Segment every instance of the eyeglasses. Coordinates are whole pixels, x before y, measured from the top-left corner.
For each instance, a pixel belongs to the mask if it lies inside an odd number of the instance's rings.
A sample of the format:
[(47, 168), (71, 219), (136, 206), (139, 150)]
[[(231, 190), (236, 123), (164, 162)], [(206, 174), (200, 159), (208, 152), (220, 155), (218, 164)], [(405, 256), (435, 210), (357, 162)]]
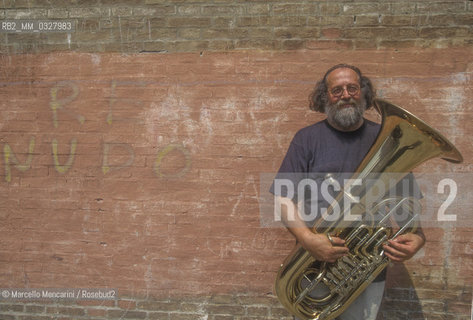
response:
[(356, 85), (348, 85), (345, 87), (341, 86), (333, 88), (330, 92), (334, 97), (339, 98), (343, 95), (345, 88), (350, 96), (353, 96), (359, 93), (360, 91), (360, 87)]

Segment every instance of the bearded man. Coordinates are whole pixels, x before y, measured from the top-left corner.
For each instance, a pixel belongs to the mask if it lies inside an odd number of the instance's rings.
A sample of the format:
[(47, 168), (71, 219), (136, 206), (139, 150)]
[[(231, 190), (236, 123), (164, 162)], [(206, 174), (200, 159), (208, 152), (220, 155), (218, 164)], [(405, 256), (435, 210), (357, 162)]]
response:
[[(381, 126), (364, 118), (364, 111), (371, 106), (374, 95), (374, 90), (370, 79), (364, 76), (358, 68), (350, 65), (341, 64), (330, 68), (316, 86), (310, 97), (310, 108), (315, 111), (325, 113), (326, 119), (298, 131), (294, 137), (279, 170), (278, 176), (285, 174), (299, 174), (303, 173), (330, 174), (353, 173), (366, 155), (375, 140)], [(303, 219), (301, 214), (289, 215), (284, 210), (285, 206), (279, 206), (282, 208), (281, 217), (289, 231), (293, 234), (296, 239), (316, 260), (321, 261), (333, 262), (347, 254), (349, 250), (345, 245), (345, 241), (338, 237), (315, 233), (310, 228), (312, 224)], [(385, 278), (385, 272), (382, 272), (352, 304), (336, 319), (343, 320), (375, 320), (383, 297)], [(402, 262), (412, 257), (424, 244), (425, 238), (420, 230), (415, 233), (408, 233), (389, 241), (384, 245), (385, 255), (395, 262)], [(282, 190), (276, 191), (273, 184), (271, 191), (282, 204), (288, 196)], [(320, 202), (325, 199), (317, 199), (320, 208)], [(298, 203), (297, 196), (292, 201)], [(309, 207), (315, 205), (309, 201)]]

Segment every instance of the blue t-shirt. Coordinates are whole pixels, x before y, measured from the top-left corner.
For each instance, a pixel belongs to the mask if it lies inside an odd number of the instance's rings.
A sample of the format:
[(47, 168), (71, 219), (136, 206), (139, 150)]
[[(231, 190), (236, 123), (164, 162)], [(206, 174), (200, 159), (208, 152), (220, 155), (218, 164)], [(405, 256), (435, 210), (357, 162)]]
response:
[(299, 173), (303, 172), (312, 173), (329, 173), (354, 172), (367, 153), (377, 136), (380, 128), (380, 125), (366, 119), (362, 125), (358, 130), (347, 132), (342, 132), (330, 126), (327, 119), (299, 130), (295, 135), (279, 170), (280, 173)]
[[(324, 197), (321, 192), (321, 184), (326, 178), (326, 174), (330, 174), (343, 184), (343, 179), (350, 178), (366, 155), (378, 135), (380, 125), (368, 120), (364, 121), (363, 125), (355, 131), (345, 132), (336, 129), (329, 125), (328, 121), (324, 120), (302, 129), (297, 132), (292, 141), (275, 179), (286, 179), (292, 182), (290, 191), (280, 184), (273, 183), (269, 192), (279, 196), (292, 198), (295, 203), (299, 202), (304, 195), (305, 207), (305, 212), (312, 216), (313, 220), (307, 221), (308, 227), (312, 225), (316, 217), (320, 216), (320, 210), (326, 209), (329, 205), (330, 198)], [(303, 195), (298, 193), (299, 182), (305, 179), (310, 179), (315, 182), (318, 195), (315, 197), (305, 190)]]

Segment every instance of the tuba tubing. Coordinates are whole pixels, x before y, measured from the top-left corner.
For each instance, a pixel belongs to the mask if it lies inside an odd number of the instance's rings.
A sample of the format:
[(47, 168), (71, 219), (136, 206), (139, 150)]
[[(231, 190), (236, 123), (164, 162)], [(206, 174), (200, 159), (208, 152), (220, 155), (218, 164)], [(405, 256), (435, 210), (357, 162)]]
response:
[[(390, 216), (395, 209), (401, 207), (412, 215), (410, 220), (396, 233), (382, 225), (366, 225), (363, 221), (354, 227), (347, 228), (343, 220), (343, 212), (337, 220), (328, 223), (320, 218), (312, 228), (313, 232), (335, 235), (354, 242), (353, 246), (347, 245), (350, 249), (349, 254), (333, 263), (317, 261), (298, 243), (282, 264), (277, 274), (274, 288), (280, 302), (292, 314), (301, 320), (330, 320), (340, 315), (389, 263), (389, 259), (384, 255), (382, 244), (398, 235), (415, 229), (418, 216), (418, 200), (411, 198), (387, 198), (379, 197), (378, 204), (373, 210), (380, 210), (380, 207), (394, 207), (382, 220)], [(463, 159), (459, 151), (441, 134), (411, 113), (382, 99), (374, 99), (374, 106), (381, 116), (381, 128), (377, 138), (351, 178), (362, 179), (372, 175), (376, 175), (376, 180), (382, 183), (392, 182), (393, 173), (407, 173), (425, 161), (438, 157), (453, 163), (461, 163)], [(319, 286), (326, 291), (318, 296), (311, 295), (311, 290)], [(374, 214), (361, 205), (356, 209), (363, 214)], [(334, 201), (339, 205), (343, 198), (343, 191)], [(333, 211), (333, 202), (327, 212)], [(397, 174), (397, 182), (401, 180), (401, 176)]]

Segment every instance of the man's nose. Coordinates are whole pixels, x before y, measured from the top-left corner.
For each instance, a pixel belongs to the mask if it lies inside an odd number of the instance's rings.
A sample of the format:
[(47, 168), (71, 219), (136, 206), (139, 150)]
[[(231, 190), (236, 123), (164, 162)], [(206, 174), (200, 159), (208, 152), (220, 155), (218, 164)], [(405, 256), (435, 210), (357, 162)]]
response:
[(347, 88), (343, 88), (342, 94), (341, 98), (344, 99), (350, 99), (351, 97), (351, 95), (349, 93)]

